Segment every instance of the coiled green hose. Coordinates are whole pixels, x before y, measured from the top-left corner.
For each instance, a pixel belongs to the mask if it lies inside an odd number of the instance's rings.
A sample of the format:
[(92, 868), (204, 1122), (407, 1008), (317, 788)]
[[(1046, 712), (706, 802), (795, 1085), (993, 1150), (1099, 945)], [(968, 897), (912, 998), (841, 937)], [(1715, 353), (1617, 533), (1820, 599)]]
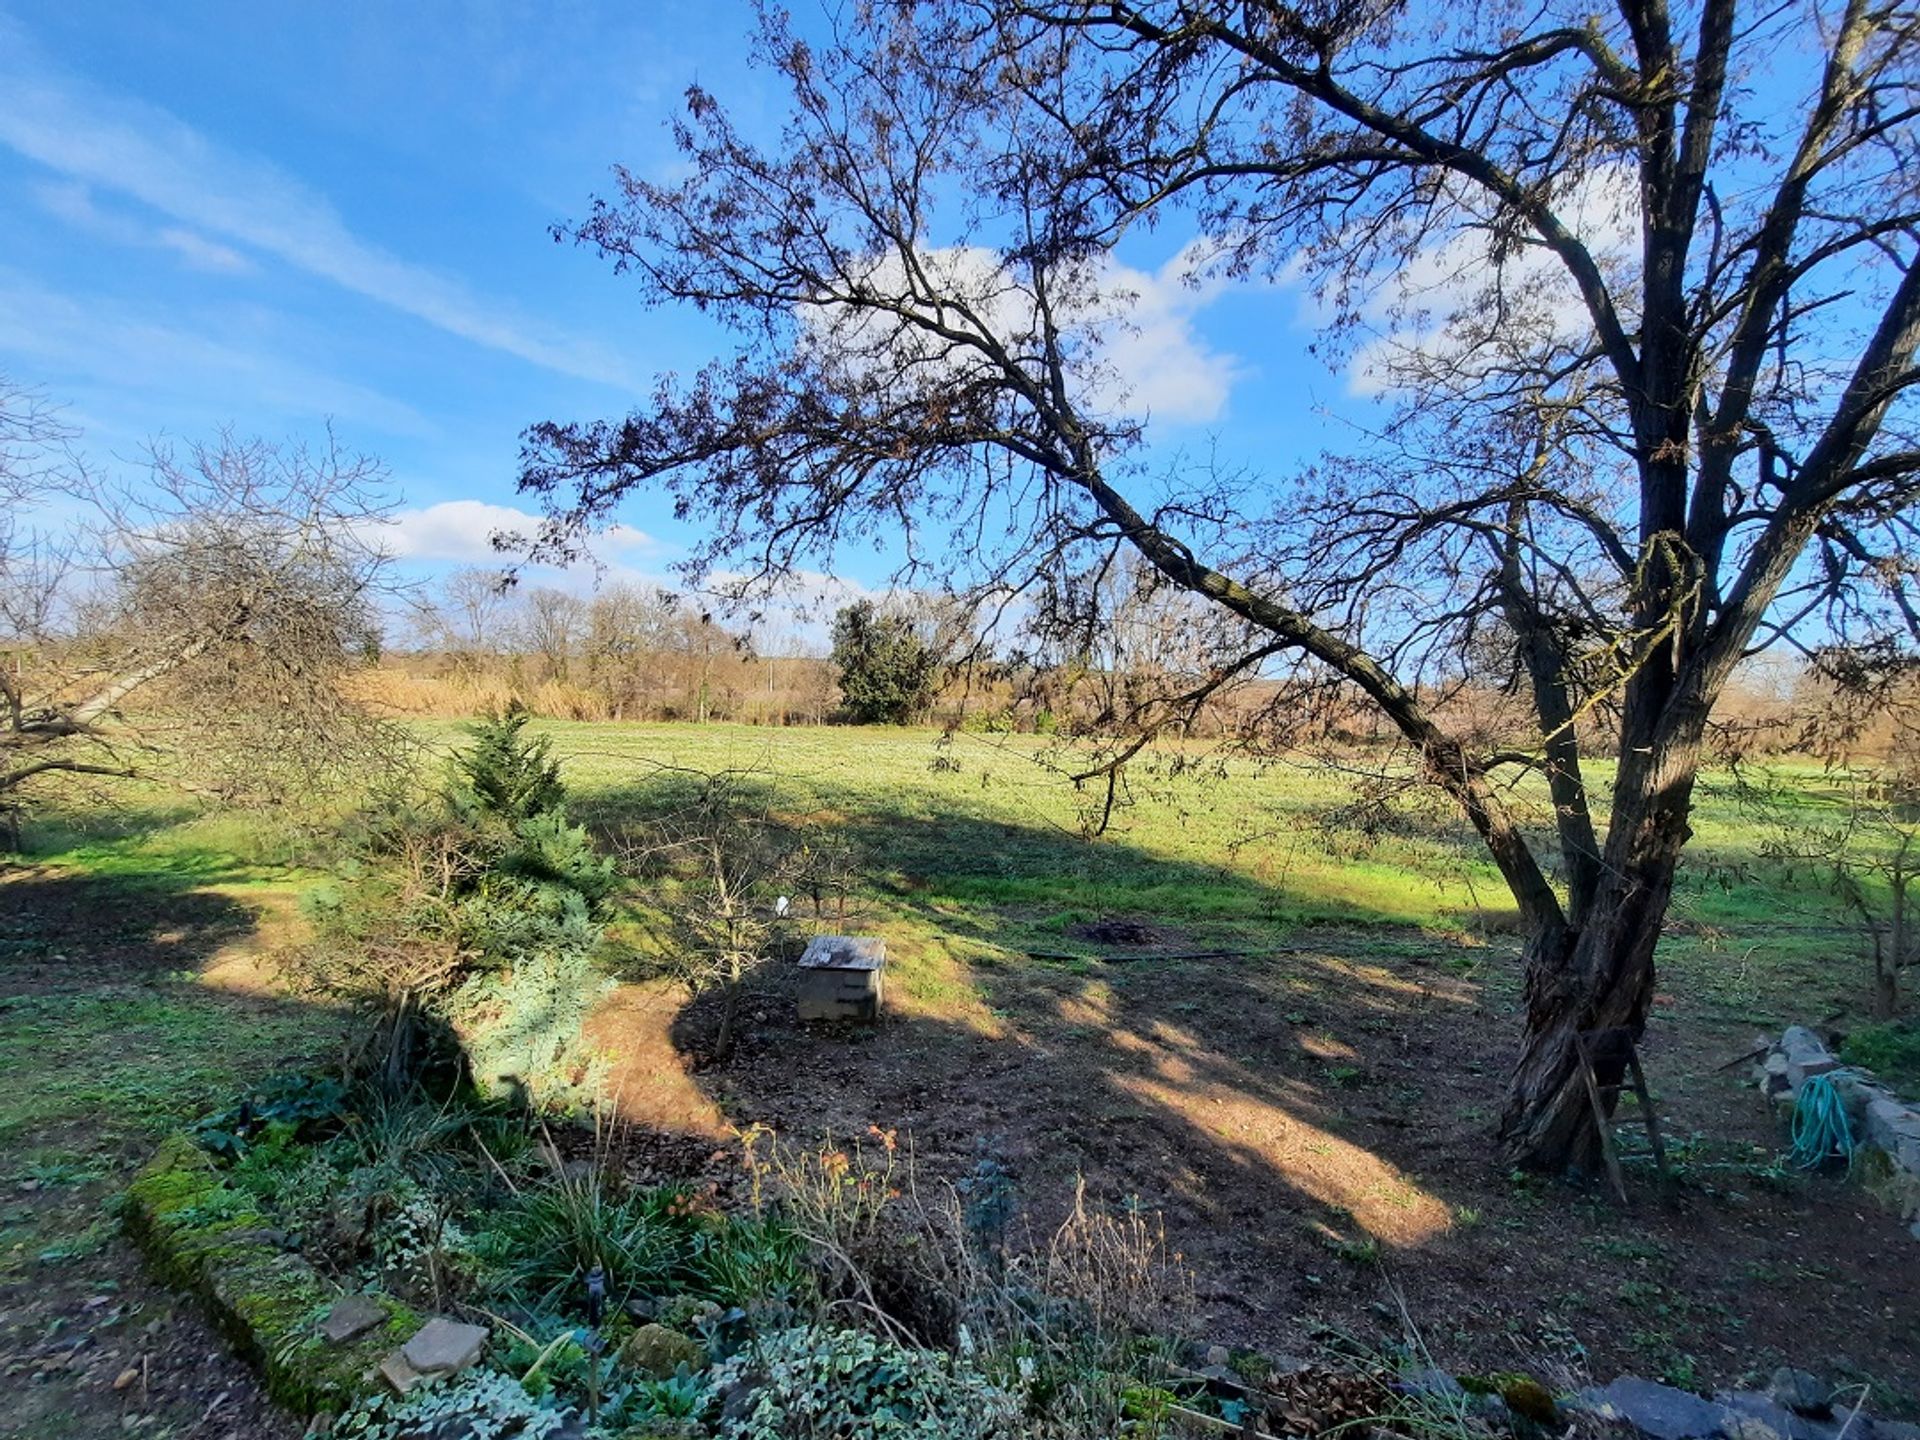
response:
[(1850, 1173), (1857, 1148), (1843, 1098), (1834, 1081), (1837, 1072), (1806, 1077), (1797, 1093), (1792, 1125), (1792, 1157), (1798, 1168), (1812, 1170), (1833, 1158), (1843, 1158)]

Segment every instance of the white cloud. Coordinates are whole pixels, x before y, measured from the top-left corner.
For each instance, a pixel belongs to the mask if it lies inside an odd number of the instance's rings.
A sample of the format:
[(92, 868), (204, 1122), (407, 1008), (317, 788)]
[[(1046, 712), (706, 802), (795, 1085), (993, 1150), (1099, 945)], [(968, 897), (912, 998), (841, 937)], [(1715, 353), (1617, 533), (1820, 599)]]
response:
[(156, 227), (121, 213), (101, 208), (88, 185), (75, 181), (41, 183), (32, 187), (34, 198), (49, 214), (90, 235), (121, 245), (169, 249), (193, 268), (224, 273), (241, 273), (255, 268), (241, 253), (182, 226)]
[(178, 227), (167, 227), (160, 230), (155, 237), (158, 243), (177, 252), (187, 263), (198, 268), (217, 272), (236, 273), (252, 270), (253, 266), (247, 259), (236, 251), (189, 230)]
[(632, 390), (636, 384), (627, 364), (601, 344), (549, 330), (470, 293), (459, 281), (398, 257), (357, 237), (327, 199), (265, 160), (224, 149), (168, 112), (137, 100), (108, 94), (48, 66), (18, 29), (0, 20), (0, 143), (78, 183), (129, 197), (177, 222), (168, 245), (206, 260), (214, 254), (201, 243), (216, 244), (238, 259), (236, 246), (263, 253), (462, 338), (561, 373)]
[(1235, 357), (1211, 349), (1195, 327), (1195, 316), (1221, 294), (1224, 287), (1215, 281), (1197, 286), (1188, 282), (1197, 256), (1187, 248), (1150, 274), (1110, 261), (1101, 285), (1112, 323), (1106, 336), (1107, 358), (1119, 380), (1117, 400), (1127, 408), (1169, 420), (1202, 423), (1220, 418), (1240, 369)]
[[(124, 301), (55, 295), (27, 276), (0, 269), (0, 352), (30, 359), (37, 374), (84, 376), (85, 384), (164, 405), (165, 425), (225, 420), (242, 405), (282, 416), (351, 419), (395, 434), (426, 435), (434, 428), (417, 410), (378, 392), (325, 374), (286, 357), (292, 348), (277, 336), (242, 336), (240, 342), (211, 336), (208, 322), (192, 333), (158, 322)], [(207, 413), (207, 397), (219, 397), (220, 413)]]
[[(1385, 274), (1362, 314), (1379, 332), (1354, 352), (1348, 373), (1348, 389), (1356, 395), (1375, 395), (1401, 387), (1411, 371), (1436, 358), (1462, 364), (1465, 376), (1474, 372), (1467, 351), (1479, 342), (1517, 340), (1528, 345), (1579, 344), (1592, 334), (1592, 321), (1578, 290), (1558, 258), (1537, 244), (1518, 249), (1496, 268), (1483, 220), (1462, 225)], [(1560, 218), (1586, 246), (1606, 273), (1635, 262), (1641, 240), (1637, 177), (1625, 167), (1609, 167), (1582, 174), (1574, 189), (1556, 202)], [(1486, 208), (1483, 196), (1465, 191), (1457, 198), (1461, 211), (1470, 218)], [(1486, 306), (1496, 284), (1503, 303), (1497, 311)]]
[[(492, 545), (494, 534), (531, 533), (538, 525), (541, 517), (514, 507), (469, 499), (462, 499), (398, 511), (377, 531), (377, 539), (386, 551), (397, 559), (483, 565), (502, 565), (509, 559)], [(660, 547), (651, 536), (631, 526), (616, 526), (596, 537), (596, 545), (629, 554), (649, 552)]]
[[(1152, 272), (1134, 268), (1106, 254), (1076, 275), (1055, 275), (1054, 313), (1069, 342), (1071, 378), (1082, 402), (1100, 410), (1189, 423), (1211, 422), (1223, 413), (1240, 368), (1234, 356), (1214, 350), (1197, 329), (1196, 318), (1225, 288), (1218, 280), (1192, 284), (1198, 253), (1190, 246)], [(1019, 272), (986, 247), (952, 245), (919, 254), (915, 264), (942, 296), (961, 299), (983, 329), (1015, 352), (1033, 352), (1041, 327), (1035, 297)], [(900, 366), (944, 356), (938, 363), (964, 364), (930, 334), (896, 324), (874, 312), (837, 311), (829, 318), (813, 312), (804, 317), (817, 331), (863, 351), (875, 365)], [(909, 286), (900, 257), (889, 255), (873, 264), (864, 282), (879, 294), (932, 311), (919, 286)], [(943, 326), (969, 328), (956, 309), (948, 306), (938, 317)]]

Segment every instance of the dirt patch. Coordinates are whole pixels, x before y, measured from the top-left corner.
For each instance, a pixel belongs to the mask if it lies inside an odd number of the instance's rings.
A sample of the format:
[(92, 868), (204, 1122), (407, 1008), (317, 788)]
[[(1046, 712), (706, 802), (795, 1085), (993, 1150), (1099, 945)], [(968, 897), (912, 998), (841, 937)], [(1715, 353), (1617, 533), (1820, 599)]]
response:
[(1076, 924), (1066, 932), (1073, 938), (1099, 945), (1145, 947), (1160, 944), (1161, 932), (1155, 927), (1142, 921), (1126, 919), (1107, 919), (1101, 921)]
[[(132, 1433), (174, 1436), (187, 1440), (293, 1440), (305, 1429), (268, 1402), (254, 1374), (206, 1324), (192, 1304), (147, 1281), (132, 1249), (116, 1238), (79, 1263), (59, 1268), (37, 1264), (31, 1275), (0, 1282), (0, 1440), (103, 1440)], [(62, 1196), (54, 1202), (63, 1209), (74, 1197)]]
[(1506, 952), (1461, 952), (1414, 932), (1318, 928), (1284, 937), (1309, 944), (1264, 956), (992, 967), (973, 976), (987, 1024), (966, 1024), (951, 1005), (919, 1007), (900, 985), (879, 1028), (800, 1027), (778, 974), (754, 1002), (734, 1060), (705, 1069), (699, 1055), (711, 1022), (670, 992), (652, 992), (618, 1068), (630, 1098), (667, 1076), (676, 1116), (693, 1084), (737, 1123), (766, 1122), (794, 1137), (862, 1135), (870, 1124), (909, 1133), (923, 1171), (951, 1180), (988, 1158), (1014, 1175), (1032, 1233), (1046, 1234), (1081, 1176), (1096, 1199), (1160, 1210), (1171, 1242), (1194, 1266), (1210, 1339), (1296, 1354), (1336, 1334), (1376, 1343), (1402, 1335), (1401, 1298), (1440, 1364), (1466, 1372), (1554, 1369), (1570, 1380), (1635, 1371), (1698, 1388), (1756, 1382), (1783, 1363), (1873, 1384), (1881, 1413), (1914, 1413), (1910, 1377), (1920, 1373), (1920, 1295), (1909, 1282), (1920, 1253), (1895, 1220), (1839, 1181), (1789, 1176), (1771, 1165), (1780, 1142), (1759, 1099), (1716, 1065), (1751, 1045), (1746, 1030), (1663, 1008), (1644, 1047), (1680, 1173), (1668, 1183), (1630, 1160), (1634, 1207), (1624, 1210), (1598, 1192), (1505, 1175), (1493, 1161), (1490, 1139), (1513, 1035), (1515, 959)]
[(606, 1057), (609, 1064), (608, 1095), (617, 1114), (642, 1120), (649, 1129), (718, 1140), (730, 1134), (732, 1128), (712, 1098), (693, 1081), (691, 1061), (669, 1041), (669, 1029), (686, 1000), (685, 988), (670, 981), (619, 985), (588, 1021), (584, 1031), (590, 1048)]

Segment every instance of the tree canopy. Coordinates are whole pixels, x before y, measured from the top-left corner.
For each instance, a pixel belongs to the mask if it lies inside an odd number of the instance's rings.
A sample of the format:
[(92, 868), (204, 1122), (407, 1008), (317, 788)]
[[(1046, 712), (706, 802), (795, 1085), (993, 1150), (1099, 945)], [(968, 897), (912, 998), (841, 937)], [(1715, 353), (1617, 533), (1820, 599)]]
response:
[(924, 712), (931, 702), (940, 670), (940, 657), (909, 615), (883, 612), (870, 600), (860, 600), (837, 611), (832, 629), (832, 662), (837, 672), (843, 708), (848, 718), (859, 724), (905, 724)]
[[(669, 379), (624, 420), (537, 424), (527, 433), (522, 485), (551, 506), (538, 551), (565, 551), (638, 487), (661, 487), (711, 535), (695, 562), (748, 587), (849, 546), (905, 534), (907, 570), (983, 596), (1092, 596), (1123, 551), (1213, 609), (1210, 669), (1135, 721), (1148, 734), (1239, 677), (1287, 668), (1253, 739), (1278, 744), (1329, 695), (1376, 706), (1484, 840), (1529, 931), (1526, 1032), (1501, 1133), (1513, 1162), (1591, 1168), (1598, 1150), (1583, 1053), (1611, 1080), (1648, 1018), (1657, 946), (1714, 705), (1740, 660), (1772, 642), (1893, 655), (1920, 634), (1910, 594), (1919, 453), (1911, 398), (1920, 328), (1914, 11), (1855, 0), (1744, 10), (1733, 0), (1617, 0), (1608, 8), (1238, 0), (899, 0), (869, 7), (820, 45), (764, 13), (757, 52), (791, 92), (785, 126), (763, 144), (697, 86), (675, 131), (687, 165), (670, 183), (628, 172), (570, 233), (611, 259), (654, 302), (702, 306), (732, 327), (738, 344), (688, 382)], [(1298, 284), (1324, 315), (1323, 352), (1384, 398), (1381, 423), (1315, 465), (1227, 472), (1148, 449), (1149, 420), (1125, 402), (1114, 357), (1131, 311), (1117, 256), (1153, 226), (1172, 228), (1195, 282)], [(1492, 674), (1526, 703), (1516, 734), (1482, 737), (1448, 723), (1445, 696)], [(1514, 805), (1513, 780), (1541, 774), (1552, 804), (1543, 836)], [(1617, 766), (1604, 807), (1589, 793), (1586, 748), (1601, 735)]]

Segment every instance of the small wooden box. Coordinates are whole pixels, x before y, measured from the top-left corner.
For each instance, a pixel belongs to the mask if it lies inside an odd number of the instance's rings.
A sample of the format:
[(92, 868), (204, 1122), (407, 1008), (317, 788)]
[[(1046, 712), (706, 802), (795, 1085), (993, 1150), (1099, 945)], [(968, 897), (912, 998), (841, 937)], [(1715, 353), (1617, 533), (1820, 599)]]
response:
[(853, 1021), (876, 1023), (884, 997), (885, 940), (875, 936), (821, 936), (811, 940), (798, 963), (801, 970), (797, 1017), (802, 1021)]

